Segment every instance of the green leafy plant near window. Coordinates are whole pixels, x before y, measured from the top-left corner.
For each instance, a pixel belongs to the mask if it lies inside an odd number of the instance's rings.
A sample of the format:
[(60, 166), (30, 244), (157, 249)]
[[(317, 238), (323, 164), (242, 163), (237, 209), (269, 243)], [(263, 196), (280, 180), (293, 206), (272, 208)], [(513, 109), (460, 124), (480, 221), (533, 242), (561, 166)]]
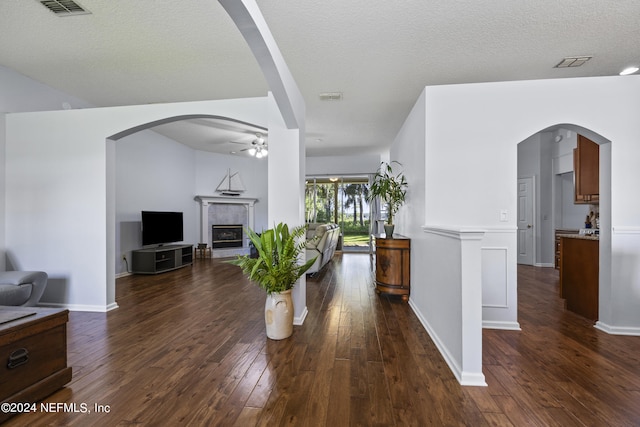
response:
[(367, 200), (371, 203), (378, 196), (383, 203), (388, 204), (388, 219), (387, 223), (393, 225), (393, 217), (405, 201), (408, 184), (404, 175), (402, 172), (394, 174), (392, 166), (393, 163), (402, 166), (399, 162), (393, 160), (390, 164), (382, 162), (371, 183)]
[(260, 235), (247, 228), (247, 233), (257, 252), (257, 258), (251, 258), (248, 254), (227, 262), (241, 267), (244, 274), (269, 294), (282, 292), (293, 288), (296, 282), (315, 262), (316, 258), (308, 260), (303, 264), (299, 264), (299, 258), (306, 245), (306, 226), (299, 226), (289, 230), (288, 224), (280, 223), (273, 228), (263, 231)]

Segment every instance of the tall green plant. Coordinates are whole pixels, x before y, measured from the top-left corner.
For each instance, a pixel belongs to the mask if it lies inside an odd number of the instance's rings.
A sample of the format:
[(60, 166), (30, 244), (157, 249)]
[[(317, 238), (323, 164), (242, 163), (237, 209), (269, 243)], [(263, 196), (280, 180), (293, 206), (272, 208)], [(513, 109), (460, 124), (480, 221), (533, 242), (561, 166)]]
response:
[(251, 258), (247, 255), (241, 256), (234, 260), (229, 261), (229, 263), (240, 266), (249, 279), (253, 281), (270, 294), (292, 289), (297, 280), (312, 266), (316, 258), (308, 260), (303, 264), (299, 265), (299, 257), (306, 245), (305, 235), (306, 226), (295, 227), (290, 231), (287, 224), (279, 223), (272, 229), (268, 229), (259, 235), (250, 229), (245, 230), (258, 253), (258, 258)]
[(402, 166), (398, 161), (392, 161), (390, 165), (389, 163), (382, 162), (371, 183), (367, 199), (370, 203), (378, 196), (382, 201), (388, 205), (388, 224), (393, 224), (393, 217), (405, 201), (408, 184), (404, 175), (402, 172), (394, 174), (391, 164), (397, 163), (398, 165)]

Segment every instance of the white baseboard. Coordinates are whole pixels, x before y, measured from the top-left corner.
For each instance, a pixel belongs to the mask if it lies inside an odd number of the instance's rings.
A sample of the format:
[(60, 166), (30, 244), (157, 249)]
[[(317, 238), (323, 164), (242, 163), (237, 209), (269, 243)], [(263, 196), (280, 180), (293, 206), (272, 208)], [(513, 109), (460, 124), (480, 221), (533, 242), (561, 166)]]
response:
[(122, 273), (117, 273), (115, 276), (116, 279), (133, 275), (133, 273), (129, 272), (120, 272)]
[(298, 326), (303, 325), (305, 319), (308, 313), (308, 310), (306, 306), (305, 306), (302, 314), (298, 317), (294, 317), (294, 319), (293, 324)]
[(534, 266), (537, 267), (551, 267), (551, 268), (555, 267), (555, 264), (553, 263), (535, 263)]
[(37, 306), (46, 307), (64, 309), (68, 309), (69, 311), (86, 312), (107, 312), (119, 308), (118, 303), (113, 303), (106, 306), (93, 305), (71, 304), (53, 303), (49, 303), (43, 302)]
[(442, 355), (449, 367), (460, 384), (464, 386), (487, 386), (483, 372), (466, 372), (462, 370), (455, 359), (451, 354), (435, 332), (431, 327), (426, 319), (417, 307), (413, 304), (411, 298), (408, 303)]
[(519, 322), (493, 321), (483, 321), (483, 329), (491, 329), (506, 330), (510, 330), (521, 331), (521, 326), (520, 328)]
[(621, 327), (608, 325), (600, 321), (597, 321), (594, 327), (607, 333), (613, 335), (638, 336), (640, 336), (640, 327)]

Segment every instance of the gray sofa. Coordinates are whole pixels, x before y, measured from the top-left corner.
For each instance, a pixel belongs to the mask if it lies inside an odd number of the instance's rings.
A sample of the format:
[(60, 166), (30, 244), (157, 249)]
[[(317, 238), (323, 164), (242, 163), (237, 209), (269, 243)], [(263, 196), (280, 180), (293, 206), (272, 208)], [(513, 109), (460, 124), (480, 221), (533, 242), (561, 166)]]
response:
[(317, 273), (323, 267), (332, 259), (339, 241), (340, 229), (338, 225), (334, 223), (320, 224), (312, 223), (308, 225), (307, 235), (306, 258), (308, 260), (317, 257), (316, 261), (307, 272), (307, 274)]
[(44, 292), (47, 284), (48, 277), (47, 273), (39, 271), (6, 271), (0, 273), (0, 306), (36, 306)]

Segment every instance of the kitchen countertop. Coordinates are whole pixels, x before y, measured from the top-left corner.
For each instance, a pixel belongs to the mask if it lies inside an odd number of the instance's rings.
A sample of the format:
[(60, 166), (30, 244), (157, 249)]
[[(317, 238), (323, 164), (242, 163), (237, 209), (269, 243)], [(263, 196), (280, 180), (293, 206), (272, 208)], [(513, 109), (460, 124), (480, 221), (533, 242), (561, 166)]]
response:
[(583, 235), (579, 234), (558, 234), (558, 237), (570, 238), (574, 239), (589, 240), (593, 240), (598, 241), (599, 239), (599, 235), (593, 234), (587, 234)]

